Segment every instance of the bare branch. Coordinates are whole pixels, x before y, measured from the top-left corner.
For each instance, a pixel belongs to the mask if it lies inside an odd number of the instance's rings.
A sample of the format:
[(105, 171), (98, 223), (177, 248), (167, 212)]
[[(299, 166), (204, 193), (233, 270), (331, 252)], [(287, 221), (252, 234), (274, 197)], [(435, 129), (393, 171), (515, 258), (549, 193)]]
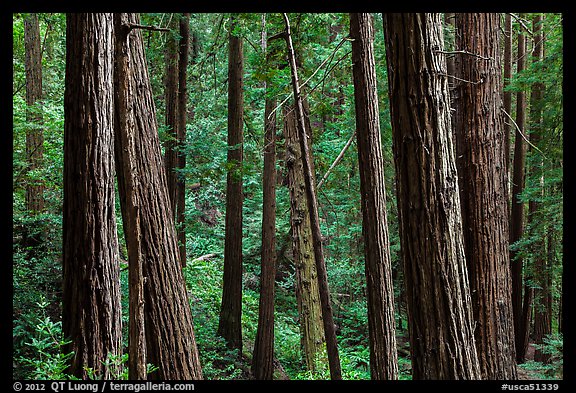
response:
[(129, 23), (126, 25), (130, 30), (135, 29), (139, 29), (157, 31), (170, 32), (171, 30), (167, 28), (161, 28), (163, 27), (144, 25), (132, 23)]
[(502, 108), (502, 112), (511, 120), (515, 127), (518, 132), (527, 143), (532, 147), (542, 154), (543, 158), (547, 159), (546, 158), (546, 157), (542, 151), (536, 146), (529, 141), (529, 140), (524, 134), (520, 128), (511, 116)]
[(464, 50), (453, 51), (449, 51), (435, 50), (434, 52), (438, 53), (447, 54), (463, 54), (472, 56), (485, 60), (494, 60), (493, 58), (489, 57), (485, 57), (478, 54), (474, 53)]
[(338, 164), (342, 159), (345, 153), (352, 143), (356, 134), (356, 130), (354, 130), (354, 131), (349, 139), (337, 157), (334, 161), (317, 186), (317, 190), (319, 190), (326, 180), (331, 172)]

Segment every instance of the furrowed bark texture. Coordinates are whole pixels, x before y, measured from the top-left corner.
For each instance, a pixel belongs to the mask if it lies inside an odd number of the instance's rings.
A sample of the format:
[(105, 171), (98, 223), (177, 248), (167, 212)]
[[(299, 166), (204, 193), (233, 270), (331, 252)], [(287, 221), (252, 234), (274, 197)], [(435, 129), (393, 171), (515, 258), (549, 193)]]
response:
[(118, 247), (114, 197), (113, 84), (113, 31), (112, 14), (67, 14), (67, 44), (65, 92), (63, 241), (63, 334), (71, 343), (65, 346), (64, 353), (75, 352), (67, 372), (81, 379), (88, 379), (87, 368), (91, 368), (97, 376), (109, 380), (118, 370), (106, 368), (103, 363), (112, 356), (120, 356), (122, 352), (121, 339), (122, 335)]
[(413, 379), (480, 379), (480, 372), (474, 339), (472, 313), (463, 243), (457, 176), (451, 129), (445, 59), (439, 51), (444, 49), (440, 14), (384, 14), (384, 20), (391, 114), (396, 172), (401, 244), (406, 286)]
[[(131, 185), (133, 207), (125, 196), (120, 200), (128, 203), (124, 209), (127, 216), (136, 215), (136, 219), (128, 218), (126, 232), (140, 234), (140, 241), (139, 260), (129, 260), (129, 264), (142, 263), (147, 362), (160, 369), (148, 376), (154, 379), (203, 379), (193, 329), (191, 313), (180, 265), (174, 222), (167, 190), (166, 176), (163, 163), (157, 129), (154, 103), (147, 69), (142, 36), (139, 30), (130, 28), (129, 24), (139, 24), (139, 14), (115, 14), (117, 25), (117, 45), (121, 45), (123, 56), (127, 56), (127, 74), (117, 73), (118, 95), (125, 98), (118, 102), (128, 116), (132, 116), (133, 129), (120, 129), (116, 132), (122, 133), (121, 142), (128, 141), (128, 145), (117, 146), (124, 185), (120, 190), (126, 193)], [(135, 247), (134, 243), (127, 239), (128, 248)], [(128, 92), (120, 92), (124, 85), (128, 85)], [(138, 228), (130, 227), (133, 222)]]
[(387, 223), (386, 201), (377, 91), (373, 44), (373, 31), (371, 14), (350, 13), (350, 36), (352, 40), (352, 56), (356, 118), (356, 129), (360, 175), (362, 216), (368, 305), (368, 320), (370, 343), (370, 367), (372, 379), (381, 380), (398, 379), (398, 369), (394, 316), (394, 295)]
[[(242, 327), (241, 323), (242, 301), (242, 237), (243, 233), (242, 224), (243, 187), (242, 182), (243, 142), (243, 47), (242, 38), (229, 34), (228, 94), (228, 148), (227, 161), (228, 165), (226, 203), (223, 291), (218, 333), (227, 341), (229, 347), (239, 349), (239, 356), (242, 352)], [(231, 21), (231, 32), (235, 22), (232, 16)]]
[(313, 249), (312, 237), (308, 207), (306, 200), (303, 167), (296, 126), (296, 119), (293, 107), (285, 106), (283, 111), (285, 146), (286, 155), (285, 160), (287, 167), (291, 209), (290, 213), (292, 242), (292, 252), (296, 274), (296, 294), (300, 323), (301, 344), (308, 371), (317, 372), (326, 358), (325, 339), (317, 273)]
[[(26, 102), (27, 106), (26, 117), (27, 123), (36, 124), (26, 131), (26, 157), (29, 171), (34, 171), (42, 166), (44, 137), (42, 129), (40, 126), (43, 120), (42, 112), (39, 105), (42, 98), (42, 60), (39, 25), (38, 15), (35, 13), (31, 13), (24, 19), (25, 57), (26, 87)], [(26, 209), (33, 214), (41, 213), (44, 209), (44, 186), (40, 180), (34, 179), (28, 179), (26, 187)]]
[(500, 15), (495, 13), (459, 13), (456, 17), (456, 49), (477, 55), (461, 55), (456, 58), (456, 69), (458, 96), (455, 115), (455, 135), (460, 139), (458, 155), (458, 175), (461, 179), (460, 195), (464, 228), (464, 242), (470, 285), (475, 325), (475, 337), (482, 375), (483, 379), (516, 379), (514, 335), (508, 243), (509, 239), (508, 191), (508, 176), (505, 159), (505, 140), (501, 97), (502, 85), (500, 62)]

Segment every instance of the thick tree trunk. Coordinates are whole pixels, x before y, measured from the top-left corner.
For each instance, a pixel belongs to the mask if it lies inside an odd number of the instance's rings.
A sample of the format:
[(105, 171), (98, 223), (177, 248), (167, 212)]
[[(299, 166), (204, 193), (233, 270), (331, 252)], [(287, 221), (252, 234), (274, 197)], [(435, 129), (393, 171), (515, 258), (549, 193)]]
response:
[(306, 124), (296, 65), (296, 58), (291, 38), (290, 25), (287, 14), (283, 14), (286, 29), (284, 33), (288, 49), (288, 57), (291, 69), (293, 94), (294, 94), (297, 129), (303, 165), (306, 196), (310, 219), (314, 254), (319, 284), (319, 289), (327, 350), (331, 379), (336, 380), (342, 379), (340, 362), (336, 338), (335, 324), (334, 324), (327, 278), (326, 268), (322, 246), (322, 237), (319, 222), (318, 207), (315, 188), (315, 177), (312, 170), (310, 153), (307, 141)]
[(265, 131), (264, 144), (263, 197), (261, 265), (260, 286), (259, 316), (253, 356), (252, 372), (255, 379), (264, 380), (272, 380), (274, 369), (274, 291), (276, 268), (276, 173), (275, 163), (276, 153), (275, 149), (276, 117), (274, 110), (277, 101), (266, 97), (264, 116)]
[(366, 13), (350, 13), (350, 36), (352, 40), (352, 59), (354, 83), (357, 139), (361, 193), (362, 214), (368, 306), (368, 321), (370, 341), (370, 362), (371, 378), (377, 380), (398, 379), (398, 369), (394, 317), (394, 292), (391, 278), (392, 274), (387, 223), (385, 188), (376, 79), (373, 44), (374, 35), (371, 15)]
[(176, 187), (176, 227), (180, 258), (181, 266), (186, 267), (186, 238), (185, 215), (185, 177), (182, 172), (186, 166), (186, 154), (185, 150), (186, 142), (187, 97), (187, 67), (189, 55), (190, 39), (190, 13), (184, 13), (180, 19), (179, 23), (180, 35), (181, 36), (179, 44), (180, 48), (179, 56), (178, 77), (178, 110), (177, 129), (178, 147), (177, 168), (181, 172), (177, 174)]
[(242, 328), (241, 323), (242, 301), (242, 216), (243, 194), (242, 176), (243, 148), (243, 47), (242, 38), (233, 35), (235, 20), (232, 16), (231, 21), (229, 40), (228, 79), (228, 151), (227, 160), (228, 164), (226, 206), (224, 260), (223, 289), (222, 301), (218, 332), (227, 342), (229, 347), (238, 349), (241, 357), (242, 349)]
[[(42, 60), (39, 25), (38, 15), (35, 13), (30, 13), (24, 19), (25, 57), (26, 87), (26, 102), (27, 106), (26, 117), (27, 122), (33, 126), (26, 131), (26, 157), (29, 171), (33, 171), (41, 167), (43, 158), (43, 145), (44, 141), (43, 132), (41, 126), (43, 119), (40, 102), (42, 98)], [(41, 181), (37, 179), (31, 179), (27, 181), (26, 190), (26, 207), (29, 212), (34, 215), (44, 211), (44, 196), (43, 198), (44, 187)]]
[[(525, 186), (525, 171), (526, 145), (521, 133), (525, 133), (526, 105), (525, 94), (522, 90), (516, 93), (516, 126), (514, 146), (512, 191), (510, 225), (510, 233), (509, 244), (512, 245), (521, 239), (524, 231), (524, 204), (520, 198)], [(528, 344), (530, 318), (524, 313), (524, 306), (531, 292), (527, 287), (523, 295), (523, 266), (524, 262), (519, 251), (513, 248), (509, 252), (512, 287), (512, 301), (514, 324), (516, 359), (518, 363), (524, 363)], [(522, 72), (525, 67), (525, 52), (526, 36), (519, 32), (518, 37), (517, 57), (517, 72)]]
[(284, 119), (284, 131), (286, 156), (285, 160), (288, 174), (288, 181), (291, 209), (290, 216), (292, 240), (292, 252), (296, 273), (296, 294), (300, 323), (301, 343), (307, 367), (312, 373), (320, 370), (326, 358), (326, 348), (318, 280), (314, 255), (310, 218), (306, 199), (303, 166), (296, 125), (296, 119), (294, 108), (290, 106), (285, 106), (283, 115)]
[(112, 379), (120, 370), (105, 367), (104, 362), (122, 354), (121, 338), (122, 332), (117, 231), (115, 218), (114, 185), (113, 95), (114, 47), (112, 14), (67, 14), (64, 149), (63, 284), (63, 335), (72, 342), (64, 348), (64, 353), (74, 352), (68, 373), (82, 379), (88, 379), (88, 368), (92, 369), (96, 375), (105, 379)]
[(508, 176), (505, 160), (505, 147), (501, 92), (502, 88), (500, 61), (500, 42), (499, 37), (500, 15), (495, 13), (459, 13), (456, 17), (456, 50), (472, 54), (462, 54), (456, 58), (457, 87), (459, 100), (456, 104), (455, 120), (456, 136), (462, 140), (457, 145), (465, 148), (458, 153), (458, 175), (461, 179), (460, 195), (464, 228), (464, 242), (469, 278), (475, 324), (475, 337), (482, 376), (486, 379), (516, 379), (514, 336), (508, 244), (509, 236), (508, 197)]
[(446, 63), (442, 53), (443, 39), (440, 14), (402, 14), (383, 14), (384, 23), (395, 162), (397, 177), (397, 195), (399, 214), (401, 243), (407, 295), (413, 379), (480, 379), (480, 371), (474, 338), (471, 302), (466, 270), (466, 263), (463, 244), (459, 194), (449, 111), (450, 105), (446, 75)]
[[(120, 127), (117, 131), (118, 155), (118, 171), (123, 173), (118, 178), (123, 182), (121, 199), (129, 252), (129, 266), (142, 264), (145, 325), (146, 335), (146, 362), (160, 368), (150, 376), (155, 379), (203, 379), (193, 329), (191, 312), (180, 266), (176, 235), (157, 129), (155, 109), (146, 63), (141, 32), (133, 26), (139, 23), (139, 16), (135, 14), (115, 14), (116, 28), (116, 43), (120, 50), (115, 78), (117, 83), (117, 108)], [(131, 234), (140, 234), (140, 245), (130, 238)], [(133, 128), (124, 128), (128, 124), (132, 124)], [(128, 120), (121, 118), (128, 115)]]

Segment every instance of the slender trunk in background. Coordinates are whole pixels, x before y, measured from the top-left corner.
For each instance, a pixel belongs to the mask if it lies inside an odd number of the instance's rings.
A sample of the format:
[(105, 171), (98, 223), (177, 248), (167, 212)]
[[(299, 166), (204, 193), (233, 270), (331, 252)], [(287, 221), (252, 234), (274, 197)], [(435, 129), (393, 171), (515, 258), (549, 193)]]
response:
[(459, 99), (455, 104), (456, 137), (462, 141), (457, 144), (464, 149), (458, 151), (458, 175), (461, 179), (460, 197), (463, 220), (466, 224), (463, 231), (475, 326), (475, 338), (482, 377), (491, 380), (510, 380), (518, 378), (516, 372), (509, 252), (508, 174), (506, 169), (502, 99), (502, 80), (500, 62), (500, 15), (495, 13), (457, 13), (456, 18), (456, 50), (466, 52), (456, 57), (455, 66)]
[(228, 148), (227, 161), (228, 167), (227, 182), (225, 230), (223, 289), (222, 301), (219, 321), (218, 334), (224, 338), (230, 348), (238, 349), (238, 355), (242, 357), (242, 327), (241, 323), (242, 303), (242, 221), (243, 187), (242, 183), (243, 143), (243, 49), (242, 38), (235, 35), (233, 31), (236, 23), (235, 17), (231, 17), (230, 23), (228, 69)]
[[(186, 266), (186, 238), (185, 215), (185, 176), (183, 171), (186, 166), (186, 130), (187, 108), (187, 67), (189, 55), (190, 39), (190, 13), (184, 13), (180, 19), (179, 23), (180, 35), (179, 48), (180, 46), (178, 72), (178, 107), (177, 130), (178, 147), (177, 150), (177, 164), (178, 172), (176, 178), (176, 200), (175, 209), (177, 238), (179, 249), (180, 261), (183, 268)], [(193, 53), (193, 60), (195, 60), (195, 53)]]
[[(521, 239), (524, 231), (524, 204), (520, 198), (524, 190), (525, 182), (525, 171), (526, 145), (522, 134), (526, 132), (525, 126), (526, 100), (524, 91), (517, 91), (516, 96), (516, 109), (514, 151), (512, 170), (511, 208), (510, 223), (510, 233), (509, 244), (513, 245)], [(523, 295), (523, 266), (524, 262), (519, 251), (513, 248), (509, 252), (512, 287), (512, 300), (515, 340), (516, 359), (518, 363), (524, 363), (528, 344), (530, 318), (529, 313), (525, 313), (523, 305), (531, 296), (532, 290), (526, 286)], [(525, 53), (526, 37), (521, 31), (518, 35), (517, 58), (517, 73), (521, 73), (525, 69), (526, 58)]]
[(175, 31), (177, 24), (177, 16), (172, 13), (170, 26), (170, 31), (166, 33), (166, 43), (164, 56), (165, 60), (164, 90), (165, 104), (165, 118), (166, 132), (167, 136), (164, 145), (164, 165), (166, 173), (168, 195), (170, 199), (172, 212), (173, 216), (176, 217), (176, 203), (177, 175), (176, 171), (178, 156), (177, 148), (178, 138), (179, 97), (178, 80), (179, 72), (178, 49), (178, 36)]
[[(121, 200), (126, 233), (139, 235), (139, 244), (135, 244), (128, 234), (126, 239), (129, 253), (129, 265), (142, 263), (143, 288), (146, 347), (146, 362), (160, 368), (148, 376), (153, 379), (175, 380), (203, 379), (192, 323), (192, 316), (180, 263), (174, 221), (167, 191), (166, 175), (163, 163), (156, 120), (156, 112), (147, 69), (142, 36), (136, 25), (140, 24), (139, 14), (114, 13), (116, 28), (116, 43), (120, 52), (115, 75), (117, 90), (117, 112), (119, 117), (116, 141), (117, 145), (119, 181), (123, 181)], [(122, 120), (123, 115), (131, 118)]]
[(326, 348), (318, 279), (314, 256), (310, 217), (306, 199), (304, 175), (301, 153), (297, 131), (295, 111), (293, 106), (286, 105), (283, 110), (285, 146), (286, 156), (285, 161), (288, 174), (288, 181), (291, 208), (290, 217), (292, 240), (292, 252), (296, 275), (296, 294), (299, 316), (302, 349), (308, 370), (314, 373), (320, 371), (326, 360)]
[(402, 253), (406, 286), (413, 379), (479, 379), (481, 375), (474, 338), (472, 312), (463, 242), (459, 193), (450, 118), (450, 103), (443, 47), (443, 36), (440, 14), (398, 14), (383, 14), (388, 74), (394, 157), (397, 176), (397, 195)]
[[(266, 83), (264, 83), (265, 95), (264, 127), (265, 131), (264, 140), (263, 195), (261, 268), (260, 281), (259, 316), (253, 354), (252, 373), (255, 379), (262, 380), (272, 380), (274, 369), (274, 319), (276, 260), (276, 179), (276, 151), (275, 147), (276, 121), (276, 115), (274, 109), (277, 101), (267, 95)], [(266, 37), (265, 20), (263, 15), (262, 48), (269, 68), (271, 59), (266, 49)]]
[(350, 13), (350, 36), (352, 40), (352, 62), (355, 98), (356, 126), (359, 165), (365, 261), (365, 272), (367, 285), (368, 315), (368, 322), (370, 342), (370, 370), (372, 380), (385, 380), (398, 379), (398, 368), (394, 316), (394, 290), (392, 284), (392, 271), (389, 248), (390, 244), (387, 225), (386, 198), (379, 117), (376, 75), (374, 57), (372, 15), (365, 13)]
[[(551, 261), (546, 252), (547, 247), (550, 248), (551, 232), (548, 224), (544, 224), (547, 242), (541, 236), (533, 250), (535, 257), (534, 276), (536, 283), (534, 298), (534, 341), (537, 346), (543, 344), (546, 337), (552, 333), (552, 308)], [(532, 85), (530, 101), (530, 137), (533, 144), (538, 146), (543, 134), (542, 125), (543, 96), (545, 87), (543, 82), (537, 82)], [(533, 16), (532, 24), (534, 44), (532, 54), (532, 62), (536, 64), (542, 61), (544, 49), (544, 36), (542, 30), (543, 16), (538, 13)], [(544, 197), (544, 181), (543, 160), (539, 152), (533, 152), (537, 158), (532, 160), (534, 164), (532, 177), (539, 176), (540, 196)], [(550, 362), (550, 355), (537, 348), (534, 355), (534, 361), (546, 363)], [(541, 208), (541, 203), (534, 200), (529, 202), (529, 214), (533, 217)], [(541, 175), (534, 176), (535, 172)]]
[(66, 45), (66, 58), (64, 140), (63, 268), (63, 279), (62, 328), (64, 337), (72, 342), (64, 347), (64, 353), (75, 352), (67, 373), (81, 379), (88, 379), (88, 367), (101, 379), (113, 379), (119, 372), (117, 366), (107, 367), (104, 362), (122, 354), (122, 316), (120, 296), (120, 278), (114, 190), (114, 110), (113, 103), (114, 43), (112, 14), (91, 13), (87, 14), (67, 14)]
[[(24, 22), (26, 89), (26, 120), (30, 126), (26, 133), (26, 158), (28, 171), (33, 172), (42, 167), (44, 147), (43, 148), (44, 138), (42, 128), (43, 117), (41, 108), (42, 90), (42, 59), (38, 14), (30, 13), (25, 17)], [(26, 183), (26, 208), (31, 215), (36, 215), (44, 211), (44, 186), (41, 179), (29, 178)], [(25, 245), (34, 249), (40, 242), (40, 234), (31, 233), (27, 229)]]
[(336, 338), (336, 334), (328, 285), (326, 268), (322, 246), (322, 237), (319, 223), (318, 206), (316, 197), (315, 180), (311, 164), (311, 158), (307, 141), (306, 124), (297, 71), (296, 60), (290, 30), (290, 25), (287, 14), (283, 14), (285, 25), (284, 39), (286, 39), (288, 50), (288, 59), (291, 67), (292, 85), (295, 103), (295, 107), (298, 135), (303, 165), (306, 196), (310, 219), (314, 253), (319, 284), (319, 289), (326, 341), (328, 359), (330, 370), (331, 379), (336, 380), (342, 379), (340, 362)]
[[(504, 44), (503, 65), (504, 71), (503, 94), (503, 101), (504, 111), (511, 116), (512, 106), (512, 92), (505, 89), (510, 85), (510, 80), (512, 76), (512, 45), (513, 43), (512, 18), (510, 13), (505, 14), (504, 32), (503, 30)], [(509, 178), (513, 176), (510, 175), (510, 136), (512, 128), (511, 121), (506, 117), (504, 121), (505, 147), (504, 145), (505, 153), (505, 158), (506, 168)], [(510, 189), (510, 181), (508, 186)]]

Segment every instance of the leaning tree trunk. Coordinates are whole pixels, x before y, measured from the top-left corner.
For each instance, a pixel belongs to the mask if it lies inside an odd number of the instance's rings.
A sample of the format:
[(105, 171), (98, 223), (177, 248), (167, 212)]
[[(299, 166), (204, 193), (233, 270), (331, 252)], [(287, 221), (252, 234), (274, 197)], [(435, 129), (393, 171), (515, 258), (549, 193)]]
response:
[(474, 339), (472, 312), (463, 243), (459, 193), (450, 119), (450, 104), (446, 74), (446, 63), (442, 53), (443, 39), (440, 14), (402, 14), (383, 14), (388, 73), (394, 153), (397, 178), (397, 193), (402, 253), (406, 285), (413, 379), (480, 379), (480, 370)]
[(458, 141), (458, 175), (461, 179), (460, 197), (464, 227), (464, 242), (472, 299), (475, 327), (475, 337), (482, 376), (486, 379), (516, 379), (515, 351), (508, 244), (509, 238), (508, 197), (508, 174), (506, 169), (505, 144), (501, 94), (502, 86), (500, 62), (500, 43), (499, 39), (500, 15), (495, 13), (457, 13), (456, 18), (456, 49), (461, 53), (456, 59), (456, 71), (458, 95), (459, 99), (456, 103), (455, 122), (455, 134)]
[(318, 276), (314, 256), (312, 236), (309, 212), (306, 200), (303, 166), (296, 125), (296, 118), (293, 106), (285, 106), (283, 112), (286, 159), (285, 158), (290, 196), (290, 217), (292, 241), (292, 252), (296, 275), (296, 293), (301, 339), (301, 344), (307, 369), (313, 373), (320, 371), (326, 358), (326, 348), (319, 289)]
[(241, 323), (242, 303), (242, 222), (243, 188), (242, 182), (243, 142), (243, 49), (242, 38), (233, 34), (235, 18), (231, 16), (231, 24), (229, 37), (228, 80), (228, 150), (227, 159), (228, 165), (226, 203), (224, 260), (223, 290), (218, 332), (226, 341), (229, 347), (237, 349), (240, 357), (242, 353), (242, 327)]
[(386, 198), (379, 118), (379, 113), (373, 45), (374, 38), (371, 15), (366, 13), (350, 13), (350, 36), (352, 40), (352, 59), (355, 99), (357, 144), (358, 148), (362, 214), (368, 306), (368, 322), (370, 342), (370, 362), (371, 378), (377, 380), (398, 379), (398, 369), (394, 317), (394, 295), (387, 223)]
[(116, 84), (116, 102), (119, 127), (116, 140), (117, 145), (119, 181), (123, 183), (120, 189), (130, 269), (137, 270), (141, 263), (142, 280), (137, 285), (143, 285), (142, 289), (131, 286), (130, 290), (142, 291), (144, 300), (136, 306), (144, 308), (146, 347), (146, 361), (159, 368), (151, 377), (156, 379), (203, 379), (193, 329), (191, 312), (183, 276), (181, 271), (174, 222), (167, 190), (167, 185), (157, 128), (155, 109), (146, 62), (138, 14), (115, 14), (117, 55)]
[(63, 300), (62, 323), (63, 335), (72, 342), (65, 346), (64, 353), (74, 352), (68, 373), (80, 379), (88, 379), (88, 367), (99, 377), (109, 380), (119, 373), (115, 366), (108, 368), (105, 362), (121, 355), (122, 319), (120, 296), (120, 280), (117, 232), (115, 216), (113, 123), (114, 119), (113, 94), (114, 50), (112, 13), (67, 14), (64, 143), (63, 267)]
[[(39, 25), (38, 14), (32, 12), (24, 19), (25, 31), (24, 29), (25, 47), (26, 97), (27, 110), (26, 111), (26, 119), (30, 126), (26, 133), (26, 158), (28, 165), (28, 170), (33, 171), (41, 167), (43, 158), (43, 149), (44, 138), (41, 126), (43, 119), (40, 102), (42, 98), (42, 60)], [(27, 181), (26, 190), (26, 207), (29, 212), (34, 215), (40, 213), (44, 210), (44, 187), (42, 183), (39, 179), (31, 179)], [(32, 241), (29, 245), (34, 246), (36, 242)]]
[(318, 275), (319, 288), (327, 351), (331, 380), (342, 380), (340, 361), (337, 344), (335, 327), (330, 299), (325, 261), (322, 246), (322, 237), (319, 222), (318, 206), (316, 195), (315, 177), (312, 170), (311, 157), (307, 141), (306, 124), (298, 77), (295, 54), (291, 38), (290, 25), (287, 14), (283, 13), (285, 25), (284, 37), (288, 48), (288, 58), (291, 70), (293, 94), (295, 102), (296, 122), (304, 172), (304, 177), (307, 203), (309, 212), (312, 234), (313, 246), (316, 268)]

